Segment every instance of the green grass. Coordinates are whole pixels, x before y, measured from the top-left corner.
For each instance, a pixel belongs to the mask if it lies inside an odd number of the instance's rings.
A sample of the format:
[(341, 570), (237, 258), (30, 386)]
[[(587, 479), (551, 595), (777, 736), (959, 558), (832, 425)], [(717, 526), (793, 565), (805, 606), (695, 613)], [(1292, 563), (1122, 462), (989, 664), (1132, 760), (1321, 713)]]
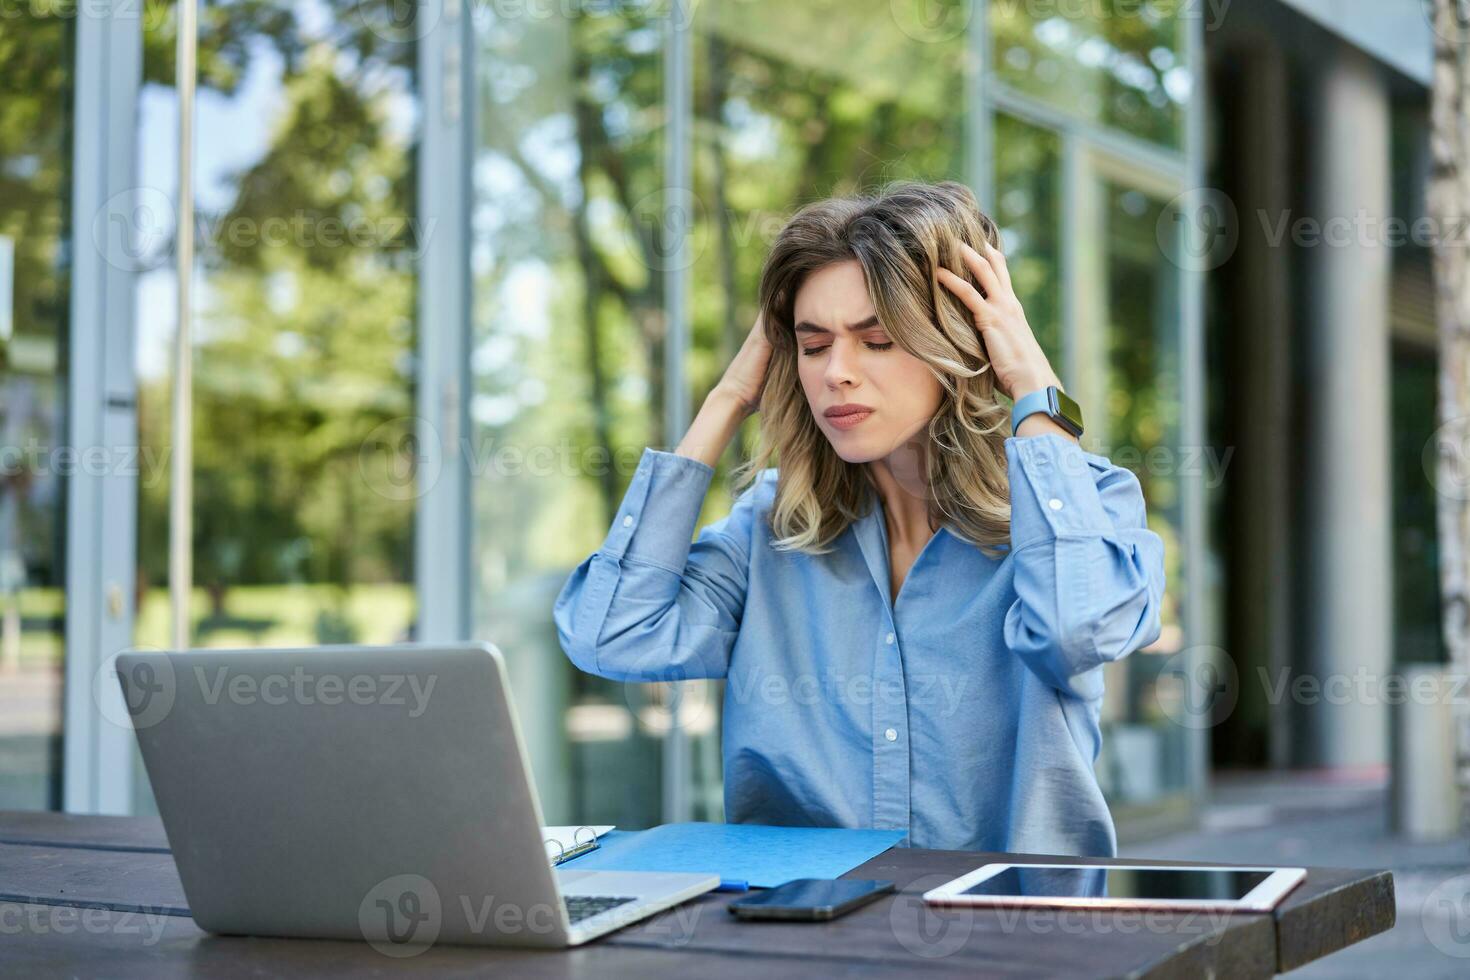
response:
[[(197, 646), (232, 647), (311, 645), (326, 642), (391, 643), (402, 635), (414, 618), (415, 600), (413, 586), (398, 584), (369, 584), (344, 589), (333, 585), (303, 585), (237, 586), (226, 592), (223, 618), (212, 618), (207, 591), (195, 588), (190, 605)], [(59, 664), (63, 655), (64, 601), (60, 589), (31, 589), (19, 593), (19, 607), (26, 624), (21, 637), (21, 662), (27, 667)], [(135, 641), (142, 646), (164, 648), (169, 646), (169, 599), (167, 589), (158, 588), (146, 592), (135, 622)]]

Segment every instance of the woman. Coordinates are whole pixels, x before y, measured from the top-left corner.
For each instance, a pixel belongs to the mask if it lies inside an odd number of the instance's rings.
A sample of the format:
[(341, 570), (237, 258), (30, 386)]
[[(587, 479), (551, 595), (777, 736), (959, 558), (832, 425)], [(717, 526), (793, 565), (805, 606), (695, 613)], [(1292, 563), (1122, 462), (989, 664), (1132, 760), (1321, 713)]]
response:
[[(562, 646), (579, 668), (616, 680), (725, 678), (723, 745), (726, 817), (730, 822), (907, 829), (913, 847), (1107, 856), (1116, 854), (1115, 829), (1095, 777), (1104, 665), (1157, 639), (1164, 581), (1162, 540), (1147, 528), (1140, 484), (1130, 472), (1080, 448), (1068, 416), (1031, 411), (1058, 382), (1015, 296), (995, 225), (963, 185), (897, 184), (875, 197), (825, 200), (802, 209), (782, 230), (762, 270), (759, 320), (674, 452), (645, 449), (604, 545), (576, 568), (556, 600), (554, 616)], [(690, 541), (717, 460), (744, 419), (759, 409), (763, 448), (739, 474), (748, 483), (728, 515)], [(995, 399), (999, 392), (1018, 402), (1014, 413)]]

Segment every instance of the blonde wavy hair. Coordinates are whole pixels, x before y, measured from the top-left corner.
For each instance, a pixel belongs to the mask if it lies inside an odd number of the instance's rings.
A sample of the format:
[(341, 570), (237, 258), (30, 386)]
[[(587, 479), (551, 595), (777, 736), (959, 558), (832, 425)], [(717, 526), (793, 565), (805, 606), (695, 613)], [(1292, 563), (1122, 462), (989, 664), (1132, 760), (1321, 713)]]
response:
[(843, 461), (819, 429), (800, 383), (793, 320), (796, 294), (811, 273), (837, 262), (856, 260), (862, 268), (873, 307), (890, 340), (927, 364), (943, 388), (941, 403), (927, 425), (926, 490), (932, 528), (938, 519), (993, 558), (999, 554), (995, 546), (1009, 542), (1010, 506), (1004, 442), (1009, 433), (1009, 410), (997, 402), (994, 374), (971, 312), (935, 278), (941, 265), (980, 288), (961, 257), (958, 243), (1000, 245), (997, 227), (965, 185), (949, 181), (933, 184), (905, 181), (887, 185), (874, 195), (830, 198), (802, 207), (784, 227), (766, 257), (758, 295), (763, 324), (773, 350), (760, 405), (760, 436), (757, 453), (733, 472), (736, 486), (747, 486), (779, 455), (778, 489), (768, 518), (779, 550), (826, 554), (835, 538), (876, 503), (876, 487), (866, 465)]

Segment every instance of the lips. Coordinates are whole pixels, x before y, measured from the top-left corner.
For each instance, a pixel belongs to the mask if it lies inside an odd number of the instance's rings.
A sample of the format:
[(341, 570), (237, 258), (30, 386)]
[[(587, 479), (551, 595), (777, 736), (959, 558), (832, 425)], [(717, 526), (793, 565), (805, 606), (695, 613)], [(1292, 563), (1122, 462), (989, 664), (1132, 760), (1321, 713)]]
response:
[(839, 429), (848, 429), (860, 424), (873, 414), (873, 409), (869, 406), (852, 403), (843, 405), (833, 406), (823, 412), (830, 426)]

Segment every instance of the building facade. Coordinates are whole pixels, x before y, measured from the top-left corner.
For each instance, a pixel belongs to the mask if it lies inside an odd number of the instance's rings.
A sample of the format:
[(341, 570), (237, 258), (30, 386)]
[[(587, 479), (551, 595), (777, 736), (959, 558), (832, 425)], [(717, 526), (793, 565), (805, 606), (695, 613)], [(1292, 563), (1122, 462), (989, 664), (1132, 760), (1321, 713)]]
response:
[[(191, 437), (192, 643), (221, 646), (487, 638), (506, 652), (548, 820), (593, 819), (625, 825), (721, 817), (718, 684), (618, 685), (576, 673), (557, 648), (549, 605), (571, 567), (600, 541), (643, 446), (672, 446), (752, 321), (761, 258), (798, 204), (900, 178), (965, 180), (998, 222), (1027, 317), (1089, 418), (1086, 445), (1137, 471), (1169, 556), (1167, 607), (1160, 641), (1110, 668), (1099, 776), (1125, 837), (1188, 819), (1214, 765), (1381, 766), (1385, 715), (1371, 705), (1296, 705), (1263, 689), (1258, 668), (1333, 673), (1434, 654), (1432, 519), (1425, 539), (1423, 482), (1394, 483), (1432, 406), (1433, 337), (1423, 253), (1354, 239), (1341, 247), (1303, 243), (1296, 218), (1415, 215), (1421, 207), (1430, 31), (1416, 0), (1371, 5), (1277, 0), (1103, 2), (629, 2), (418, 4), (240, 3), (221, 0), (200, 20), (196, 136), (186, 155), (178, 147), (177, 9), (165, 1), (22, 13), (0, 35), (0, 426), (8, 453), (0, 503), (0, 806), (140, 813), (152, 804), (107, 674), (111, 655), (132, 645), (166, 646), (175, 352), (180, 159), (192, 173)], [(728, 471), (756, 434), (750, 426), (717, 478), (704, 520), (729, 508)]]

